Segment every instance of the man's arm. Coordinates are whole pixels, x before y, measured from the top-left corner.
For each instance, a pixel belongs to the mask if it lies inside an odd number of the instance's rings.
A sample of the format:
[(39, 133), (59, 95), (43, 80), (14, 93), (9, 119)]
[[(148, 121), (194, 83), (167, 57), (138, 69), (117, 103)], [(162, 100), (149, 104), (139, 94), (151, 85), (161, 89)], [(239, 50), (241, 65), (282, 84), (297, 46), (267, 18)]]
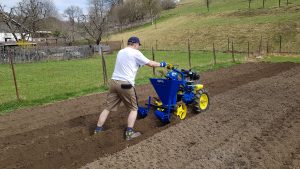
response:
[(149, 62), (145, 65), (152, 67), (165, 67), (166, 65), (166, 63), (164, 62), (159, 63), (159, 62), (154, 61), (150, 60), (150, 62)]

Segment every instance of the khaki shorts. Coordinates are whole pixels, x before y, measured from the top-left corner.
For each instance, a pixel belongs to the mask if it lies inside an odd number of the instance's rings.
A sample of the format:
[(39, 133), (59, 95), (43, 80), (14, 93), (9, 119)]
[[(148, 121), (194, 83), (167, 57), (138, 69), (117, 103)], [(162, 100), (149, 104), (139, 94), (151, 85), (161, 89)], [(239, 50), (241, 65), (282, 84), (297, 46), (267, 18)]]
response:
[(109, 92), (107, 96), (106, 105), (106, 109), (110, 111), (117, 111), (118, 108), (121, 102), (122, 101), (127, 109), (130, 111), (136, 111), (138, 110), (136, 97), (135, 95), (135, 91), (133, 87), (129, 89), (125, 89), (121, 88), (121, 84), (130, 84), (129, 82), (125, 81), (114, 80), (110, 80), (109, 85)]

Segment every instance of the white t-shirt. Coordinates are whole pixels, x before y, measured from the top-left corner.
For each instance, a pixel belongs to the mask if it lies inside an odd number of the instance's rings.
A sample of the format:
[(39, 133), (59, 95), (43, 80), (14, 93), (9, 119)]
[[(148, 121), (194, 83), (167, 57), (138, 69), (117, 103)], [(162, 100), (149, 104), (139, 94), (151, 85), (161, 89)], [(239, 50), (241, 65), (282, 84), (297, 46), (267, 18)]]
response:
[(116, 62), (114, 71), (112, 77), (112, 79), (117, 80), (127, 81), (133, 85), (134, 85), (135, 81), (135, 79), (138, 68), (150, 62), (150, 60), (143, 55), (139, 50), (134, 49), (130, 47), (126, 47), (118, 52)]

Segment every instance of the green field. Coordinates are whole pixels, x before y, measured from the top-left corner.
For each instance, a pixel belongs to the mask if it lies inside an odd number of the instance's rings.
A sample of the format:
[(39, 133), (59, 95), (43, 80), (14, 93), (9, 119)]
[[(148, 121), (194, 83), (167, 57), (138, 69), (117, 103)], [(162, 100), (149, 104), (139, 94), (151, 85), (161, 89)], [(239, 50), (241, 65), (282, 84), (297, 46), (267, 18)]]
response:
[[(31, 106), (43, 104), (96, 92), (105, 91), (106, 87), (103, 85), (102, 68), (100, 56), (96, 56), (89, 59), (61, 61), (52, 61), (37, 63), (17, 64), (15, 65), (16, 73), (16, 77), (20, 93), (21, 101), (17, 101), (15, 91), (11, 70), (9, 65), (0, 65), (0, 76), (2, 77), (0, 83), (1, 88), (0, 93), (0, 112), (4, 113), (21, 107)], [(181, 68), (189, 68), (188, 53), (183, 51), (171, 51), (161, 52), (155, 52), (155, 60), (160, 61), (165, 61), (169, 63), (177, 64)], [(212, 53), (194, 51), (191, 54), (191, 66), (196, 68), (198, 70), (206, 65), (205, 71), (211, 68), (206, 66), (213, 63), (212, 58)], [(146, 66), (140, 69), (136, 79), (137, 84), (144, 84), (149, 82), (148, 78), (153, 77), (152, 68)], [(116, 53), (110, 55), (106, 55), (105, 58), (107, 66), (108, 78), (110, 78), (114, 68)], [(217, 53), (217, 64), (227, 66), (227, 63), (232, 61), (231, 54)], [(243, 62), (245, 58), (241, 55), (236, 55), (237, 63)], [(152, 59), (152, 53), (149, 51), (144, 51), (145, 55)], [(162, 68), (157, 68), (157, 71), (162, 70)]]

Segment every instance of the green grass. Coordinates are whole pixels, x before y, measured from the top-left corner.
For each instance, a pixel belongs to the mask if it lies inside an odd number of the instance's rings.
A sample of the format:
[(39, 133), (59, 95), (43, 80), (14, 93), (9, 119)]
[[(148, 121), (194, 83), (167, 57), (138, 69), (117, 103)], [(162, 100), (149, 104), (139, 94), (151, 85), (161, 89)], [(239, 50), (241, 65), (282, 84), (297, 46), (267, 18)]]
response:
[[(52, 61), (37, 63), (17, 64), (15, 65), (17, 82), (18, 84), (21, 100), (17, 102), (15, 91), (11, 70), (9, 65), (0, 65), (0, 73), (1, 79), (0, 84), (1, 88), (0, 93), (0, 114), (4, 114), (17, 109), (21, 108), (34, 106), (58, 101), (81, 96), (92, 93), (105, 91), (107, 88), (103, 86), (101, 60), (99, 56), (88, 59), (61, 61)], [(188, 55), (187, 51), (157, 51), (155, 54), (155, 60), (160, 61), (165, 61), (176, 65), (180, 68), (189, 68)], [(192, 68), (204, 67), (203, 70), (210, 69), (207, 65), (212, 65), (212, 52), (206, 52), (192, 51), (191, 56), (191, 64)], [(137, 85), (149, 83), (149, 78), (153, 77), (152, 68), (145, 66), (139, 70), (136, 80)], [(105, 55), (109, 79), (110, 78), (114, 68), (116, 53), (109, 55)], [(216, 67), (225, 63), (231, 62), (231, 54), (217, 53), (217, 62), (220, 63), (214, 67)], [(151, 51), (142, 51), (145, 55), (152, 59)], [(236, 60), (242, 62), (244, 57), (240, 55), (236, 55)], [(162, 68), (156, 68), (156, 71), (162, 70)]]
[(271, 55), (269, 56), (265, 56), (263, 60), (263, 61), (276, 63), (281, 62), (289, 62), (300, 63), (300, 55), (296, 56), (298, 55), (292, 56), (277, 56)]
[(243, 51), (247, 51), (247, 43), (250, 42), (250, 51), (257, 51), (261, 36), (263, 37), (263, 46), (265, 46), (268, 40), (269, 46), (275, 53), (279, 45), (279, 34), (284, 38), (282, 45), (285, 51), (299, 51), (300, 41), (300, 34), (298, 28), (300, 25), (300, 16), (299, 11), (300, 5), (300, 1), (296, 0), (290, 0), (289, 6), (285, 6), (285, 1), (282, 2), (282, 7), (278, 8), (278, 0), (267, 0), (265, 8), (262, 9), (262, 0), (253, 0), (250, 11), (248, 8), (248, 2), (245, 0), (228, 0), (212, 1), (209, 13), (207, 10), (204, 1), (194, 0), (183, 0), (181, 4), (177, 8), (167, 11), (163, 11), (157, 23), (157, 29), (154, 28), (154, 25), (148, 24), (110, 36), (110, 40), (125, 40), (133, 35), (140, 37), (146, 48), (149, 49), (158, 41), (159, 49), (179, 49), (183, 50), (187, 48), (187, 39), (190, 39), (191, 45), (193, 49), (207, 49), (211, 50), (214, 41), (217, 50), (226, 50), (227, 46), (227, 38), (230, 37), (230, 41), (234, 41), (238, 50)]

